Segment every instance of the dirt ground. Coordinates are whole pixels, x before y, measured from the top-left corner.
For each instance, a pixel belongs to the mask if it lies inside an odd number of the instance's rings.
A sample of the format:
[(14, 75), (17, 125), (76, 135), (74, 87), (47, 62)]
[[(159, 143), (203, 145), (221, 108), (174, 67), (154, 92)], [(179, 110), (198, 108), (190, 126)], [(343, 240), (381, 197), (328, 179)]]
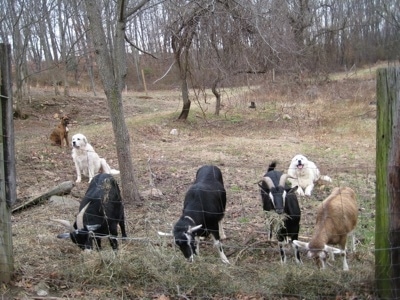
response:
[[(145, 203), (138, 208), (130, 199), (125, 199), (128, 237), (157, 239), (157, 231), (169, 232), (181, 213), (183, 197), (194, 178), (196, 170), (203, 164), (215, 164), (221, 168), (228, 196), (225, 227), (228, 238), (224, 243), (231, 261), (244, 261), (257, 265), (255, 250), (264, 241), (271, 252), (267, 260), (278, 265), (279, 255), (274, 245), (265, 242), (265, 222), (257, 183), (271, 161), (278, 160), (280, 170), (286, 169), (292, 156), (301, 152), (317, 163), (323, 173), (332, 177), (334, 183), (317, 185), (312, 197), (300, 199), (302, 210), (302, 227), (300, 235), (306, 239), (313, 231), (315, 206), (326, 197), (334, 186), (347, 185), (355, 188), (360, 198), (360, 226), (357, 237), (361, 255), (350, 255), (350, 268), (361, 260), (371, 272), (363, 275), (369, 278), (373, 272), (373, 258), (370, 253), (373, 237), (375, 145), (375, 132), (374, 81), (372, 75), (366, 78), (327, 83), (321, 86), (310, 84), (289, 89), (284, 85), (226, 93), (220, 118), (213, 116), (213, 99), (194, 99), (190, 119), (186, 122), (177, 122), (176, 118), (180, 111), (181, 103), (178, 91), (151, 91), (147, 93), (129, 92), (124, 94), (125, 117), (131, 136), (132, 155), (138, 178), (139, 188)], [(107, 160), (111, 167), (119, 169), (106, 99), (100, 91), (97, 96), (72, 90), (70, 97), (54, 96), (51, 89), (35, 89), (30, 103), (24, 103), (23, 108), (30, 118), (14, 121), (15, 131), (18, 205), (43, 193), (65, 181), (75, 181), (75, 172), (70, 149), (50, 146), (49, 137), (61, 114), (68, 114), (73, 121), (70, 127), (70, 139), (74, 133), (83, 133), (98, 153)], [(55, 238), (63, 229), (49, 220), (53, 218), (63, 218), (73, 221), (79, 202), (87, 187), (87, 180), (74, 186), (71, 194), (27, 209), (12, 216), (16, 275), (11, 287), (2, 292), (12, 294), (15, 300), (40, 296), (38, 290), (47, 292), (49, 296), (90, 299), (86, 290), (76, 285), (65, 283), (58, 271), (67, 261), (65, 255), (80, 255), (79, 249), (69, 241)], [(206, 244), (202, 253), (218, 261), (217, 252)], [(167, 299), (175, 297), (166, 291), (150, 296), (159, 299), (163, 294)], [(49, 259), (39, 254), (48, 252), (57, 253), (57, 258)], [(148, 194), (153, 186), (163, 195)], [(256, 102), (257, 109), (247, 108), (251, 100)], [(174, 127), (178, 130), (178, 135), (169, 134)], [(360, 286), (365, 284), (362, 278), (356, 277)], [(340, 258), (334, 270), (340, 270)], [(53, 265), (46, 269), (43, 264)], [(311, 262), (306, 262), (311, 269)], [(183, 260), (177, 252), (176, 256)]]

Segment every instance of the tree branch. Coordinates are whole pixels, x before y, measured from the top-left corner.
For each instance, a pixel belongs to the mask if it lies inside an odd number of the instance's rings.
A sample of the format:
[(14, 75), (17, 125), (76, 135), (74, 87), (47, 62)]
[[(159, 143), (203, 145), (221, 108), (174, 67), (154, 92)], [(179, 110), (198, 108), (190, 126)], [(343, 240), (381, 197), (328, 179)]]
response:
[(140, 3), (128, 11), (126, 12), (125, 17), (128, 18), (132, 15), (136, 13), (139, 10), (146, 4), (151, 1), (149, 0), (142, 0)]
[(133, 47), (139, 51), (145, 54), (149, 55), (154, 58), (157, 59), (159, 58), (155, 56), (154, 55), (143, 50), (138, 47), (129, 40), (126, 34), (125, 35), (125, 41), (131, 45)]
[(169, 72), (174, 64), (175, 64), (175, 61), (174, 61), (162, 77), (154, 81), (153, 84), (154, 84), (159, 81), (163, 79)]

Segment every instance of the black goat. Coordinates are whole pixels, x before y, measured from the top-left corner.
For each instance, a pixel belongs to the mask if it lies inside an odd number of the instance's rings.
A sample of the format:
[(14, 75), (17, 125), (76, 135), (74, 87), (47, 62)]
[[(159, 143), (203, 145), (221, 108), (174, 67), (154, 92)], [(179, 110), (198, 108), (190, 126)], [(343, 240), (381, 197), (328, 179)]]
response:
[[(298, 239), (298, 235), (300, 227), (300, 221), (301, 213), (297, 197), (295, 192), (298, 186), (291, 188), (285, 183), (288, 175), (275, 170), (276, 162), (272, 162), (269, 166), (268, 169), (259, 185), (264, 211), (274, 211), (279, 214), (286, 214), (283, 225), (277, 232), (277, 236), (281, 257), (281, 262), (286, 263), (286, 257), (283, 245), (288, 242), (288, 238), (290, 238), (291, 242)], [(296, 262), (301, 263), (298, 247), (293, 244)], [(269, 234), (269, 238), (271, 238), (272, 233), (270, 230)]]
[(66, 220), (54, 219), (68, 228), (71, 232), (57, 235), (60, 238), (66, 238), (70, 237), (73, 242), (79, 246), (82, 250), (87, 249), (92, 249), (93, 238), (95, 238), (98, 248), (101, 249), (101, 237), (108, 237), (113, 250), (118, 250), (118, 242), (116, 238), (118, 235), (118, 224), (121, 229), (122, 237), (127, 237), (125, 229), (125, 223), (124, 210), (120, 190), (117, 181), (109, 174), (102, 173), (95, 176), (90, 183), (85, 195), (80, 204), (79, 211), (73, 226)]
[(214, 246), (218, 249), (220, 257), (225, 264), (229, 262), (223, 251), (220, 239), (225, 237), (221, 223), (224, 216), (226, 201), (226, 193), (223, 182), (221, 170), (217, 167), (212, 165), (207, 165), (199, 168), (197, 172), (195, 181), (186, 193), (182, 215), (175, 225), (173, 231), (175, 242), (179, 247), (183, 254), (189, 261), (193, 261), (194, 255), (198, 253), (198, 237), (211, 235), (214, 240)]

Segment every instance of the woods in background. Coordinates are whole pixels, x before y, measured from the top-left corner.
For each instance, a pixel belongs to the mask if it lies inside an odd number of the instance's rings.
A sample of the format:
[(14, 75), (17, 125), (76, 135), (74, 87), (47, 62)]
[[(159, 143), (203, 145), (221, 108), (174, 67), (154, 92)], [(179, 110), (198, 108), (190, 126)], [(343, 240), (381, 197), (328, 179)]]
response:
[[(151, 83), (165, 75), (154, 87), (185, 87), (181, 82), (198, 87), (212, 87), (215, 82), (226, 86), (242, 82), (245, 74), (263, 74), (272, 70), (299, 78), (307, 74), (321, 75), (337, 70), (351, 69), (366, 63), (373, 63), (379, 60), (398, 60), (400, 16), (400, 1), (365, 0), (361, 1), (327, 0), (291, 0), (283, 1), (261, 0), (200, 0), (190, 1), (176, 0), (160, 1), (148, 0), (143, 7), (127, 18), (125, 31), (128, 71), (127, 80), (128, 88), (142, 89), (141, 69)], [(67, 0), (3, 0), (1, 12), (0, 41), (12, 45), (17, 104), (32, 85), (53, 85), (55, 94), (69, 94), (69, 86), (78, 87), (95, 92), (94, 87), (98, 79), (98, 67), (95, 61), (93, 39), (91, 35), (85, 1)], [(118, 5), (117, 1), (101, 0), (102, 23), (110, 46), (115, 42), (115, 23), (118, 16)], [(144, 1), (124, 1), (129, 9)]]

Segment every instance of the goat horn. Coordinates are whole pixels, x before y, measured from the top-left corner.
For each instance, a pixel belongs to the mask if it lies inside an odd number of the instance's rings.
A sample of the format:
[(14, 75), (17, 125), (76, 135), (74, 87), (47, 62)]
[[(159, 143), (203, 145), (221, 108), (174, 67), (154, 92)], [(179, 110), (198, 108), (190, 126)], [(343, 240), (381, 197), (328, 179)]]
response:
[(282, 174), (280, 178), (279, 185), (280, 186), (285, 187), (285, 183), (287, 178), (288, 178), (288, 174)]
[(263, 179), (266, 183), (270, 190), (271, 189), (275, 187), (275, 186), (271, 178), (266, 176), (266, 177), (263, 178)]
[(74, 231), (73, 225), (72, 227), (70, 223), (70, 222), (66, 220), (58, 219), (51, 219), (49, 220), (57, 222), (63, 225), (67, 228), (68, 228), (70, 232)]
[(191, 233), (201, 228), (202, 226), (202, 224), (198, 225), (193, 227), (189, 226), (188, 233)]
[(86, 210), (90, 203), (90, 201), (78, 214), (76, 220), (77, 229), (83, 229), (84, 227), (83, 220), (83, 216)]

